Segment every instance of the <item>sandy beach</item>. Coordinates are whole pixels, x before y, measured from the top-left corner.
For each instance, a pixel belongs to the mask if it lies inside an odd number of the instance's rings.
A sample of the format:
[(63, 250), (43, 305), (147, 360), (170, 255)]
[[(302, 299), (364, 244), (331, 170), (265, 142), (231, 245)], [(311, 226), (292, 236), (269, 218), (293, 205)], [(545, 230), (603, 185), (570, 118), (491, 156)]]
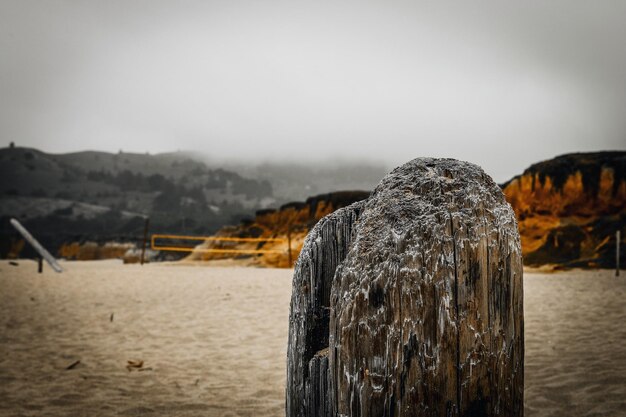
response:
[[(45, 265), (43, 274), (37, 274), (35, 261), (20, 260), (16, 266), (0, 261), (0, 416), (284, 416), (285, 360), (292, 270), (155, 264), (145, 265), (124, 265), (118, 261), (64, 262), (65, 273), (57, 274)], [(626, 274), (616, 279), (612, 271), (573, 271), (551, 274), (525, 273), (525, 317), (526, 323), (525, 416), (626, 416)], [(128, 361), (143, 361), (143, 367), (127, 369)], [(81, 361), (71, 369), (65, 369), (77, 361)]]

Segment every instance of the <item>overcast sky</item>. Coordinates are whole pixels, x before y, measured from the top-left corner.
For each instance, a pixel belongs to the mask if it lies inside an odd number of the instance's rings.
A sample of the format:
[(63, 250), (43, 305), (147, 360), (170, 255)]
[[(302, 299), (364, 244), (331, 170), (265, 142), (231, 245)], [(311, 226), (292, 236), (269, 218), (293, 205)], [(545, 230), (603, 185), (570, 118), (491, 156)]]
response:
[(497, 181), (504, 181), (534, 162), (567, 152), (626, 148), (626, 1), (437, 2), (379, 2), (169, 1), (0, 1), (0, 133), (3, 141), (56, 153), (89, 149), (112, 151), (158, 152), (195, 149), (219, 158), (270, 159), (313, 161), (330, 158), (380, 160), (391, 167), (418, 156), (449, 156), (481, 164)]

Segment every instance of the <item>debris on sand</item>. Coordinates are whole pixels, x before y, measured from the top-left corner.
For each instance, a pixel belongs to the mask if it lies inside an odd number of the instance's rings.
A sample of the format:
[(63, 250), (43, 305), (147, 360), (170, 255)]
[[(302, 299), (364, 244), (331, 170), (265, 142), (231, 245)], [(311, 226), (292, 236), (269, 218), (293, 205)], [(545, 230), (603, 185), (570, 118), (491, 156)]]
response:
[(144, 361), (142, 360), (128, 360), (127, 363), (126, 367), (129, 372), (133, 370), (139, 370), (143, 367)]
[(73, 369), (78, 365), (82, 362), (79, 360), (77, 360), (71, 364), (65, 368), (67, 369), (65, 370), (71, 370)]

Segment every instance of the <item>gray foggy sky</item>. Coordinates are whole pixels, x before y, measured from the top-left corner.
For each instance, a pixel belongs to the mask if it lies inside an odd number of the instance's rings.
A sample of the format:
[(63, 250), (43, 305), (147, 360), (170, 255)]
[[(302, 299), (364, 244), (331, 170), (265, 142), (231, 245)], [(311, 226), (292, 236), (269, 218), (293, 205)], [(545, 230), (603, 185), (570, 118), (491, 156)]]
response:
[(453, 3), (390, 2), (158, 1), (0, 1), (0, 6), (0, 131), (3, 141), (56, 153), (90, 149), (111, 151), (162, 152), (180, 149), (202, 151), (214, 157), (314, 161), (325, 159), (366, 159), (396, 165), (417, 156), (448, 156), (479, 163), (498, 181), (506, 180), (532, 163), (567, 152), (626, 148), (626, 1), (457, 2)]

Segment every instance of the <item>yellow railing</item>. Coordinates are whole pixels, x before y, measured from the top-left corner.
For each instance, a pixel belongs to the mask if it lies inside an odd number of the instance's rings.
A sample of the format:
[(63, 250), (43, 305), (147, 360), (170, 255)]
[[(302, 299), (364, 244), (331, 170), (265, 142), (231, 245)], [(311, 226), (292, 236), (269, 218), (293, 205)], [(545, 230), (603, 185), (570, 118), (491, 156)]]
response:
[[(228, 237), (206, 236), (191, 236), (160, 234), (153, 234), (151, 237), (151, 248), (154, 250), (159, 250), (185, 252), (214, 253), (241, 253), (254, 254), (277, 253), (285, 253), (284, 250), (246, 249), (197, 249), (196, 247), (176, 246), (161, 246), (157, 245), (156, 240), (158, 239), (206, 241), (213, 241), (248, 242), (261, 242), (288, 243), (288, 239), (272, 238), (240, 238)], [(290, 248), (286, 250), (290, 252)]]

